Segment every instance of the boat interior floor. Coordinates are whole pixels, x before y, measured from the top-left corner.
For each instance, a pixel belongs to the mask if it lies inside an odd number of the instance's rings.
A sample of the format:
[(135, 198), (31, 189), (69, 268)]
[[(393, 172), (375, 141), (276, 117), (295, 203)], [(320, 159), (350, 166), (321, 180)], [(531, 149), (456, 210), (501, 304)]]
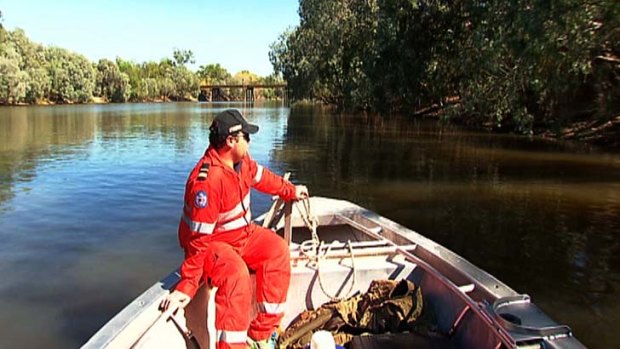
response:
[(422, 349), (446, 349), (455, 348), (448, 338), (442, 337), (429, 337), (414, 333), (390, 333), (388, 334), (366, 335), (353, 337), (351, 344), (351, 349), (383, 349), (387, 348), (394, 349), (407, 349), (411, 348)]

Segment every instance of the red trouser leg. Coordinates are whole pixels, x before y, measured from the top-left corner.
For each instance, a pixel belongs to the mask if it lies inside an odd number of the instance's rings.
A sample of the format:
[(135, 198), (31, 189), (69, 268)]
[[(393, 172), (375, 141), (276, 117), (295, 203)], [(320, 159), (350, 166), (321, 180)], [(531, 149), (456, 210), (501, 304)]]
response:
[(248, 348), (248, 344), (246, 342), (242, 343), (228, 343), (223, 341), (220, 341), (216, 342), (216, 349), (246, 349)]
[(215, 298), (216, 308), (216, 317), (215, 326), (217, 331), (216, 338), (217, 348), (246, 348), (246, 332), (250, 322), (252, 291), (251, 281), (246, 264), (239, 255), (229, 244), (221, 242), (210, 242), (206, 253), (213, 254), (213, 258), (206, 258), (205, 269), (205, 275), (209, 275), (212, 285), (218, 288)]
[(267, 339), (279, 325), (282, 318), (291, 275), (289, 249), (285, 241), (271, 230), (253, 224), (250, 228), (252, 231), (242, 252), (242, 257), (250, 268), (256, 272), (256, 299), (259, 311), (256, 318), (250, 324), (248, 335), (255, 340)]

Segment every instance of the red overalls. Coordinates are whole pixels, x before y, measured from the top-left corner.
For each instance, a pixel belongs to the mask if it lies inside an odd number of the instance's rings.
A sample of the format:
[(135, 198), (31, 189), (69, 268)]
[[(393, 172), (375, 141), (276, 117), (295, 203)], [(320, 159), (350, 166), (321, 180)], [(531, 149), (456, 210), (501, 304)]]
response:
[[(246, 348), (246, 334), (256, 340), (266, 339), (273, 333), (282, 318), (290, 279), (289, 249), (284, 240), (272, 231), (251, 223), (250, 202), (250, 188), (254, 187), (260, 191), (290, 200), (295, 199), (295, 186), (258, 164), (247, 154), (235, 170), (224, 164), (214, 148), (210, 146), (190, 174), (186, 184), (183, 215), (179, 225), (179, 242), (185, 253), (185, 259), (181, 267), (181, 280), (175, 289), (194, 297), (201, 280), (210, 281), (211, 285), (219, 288), (215, 297), (216, 309), (217, 348)], [(259, 308), (258, 316), (251, 321), (252, 287), (248, 268), (256, 272), (256, 298)]]

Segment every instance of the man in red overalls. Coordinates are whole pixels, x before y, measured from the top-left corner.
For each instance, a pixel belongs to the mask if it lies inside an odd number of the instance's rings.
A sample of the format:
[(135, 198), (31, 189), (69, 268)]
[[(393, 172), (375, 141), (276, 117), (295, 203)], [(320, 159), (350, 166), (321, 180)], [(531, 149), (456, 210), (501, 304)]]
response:
[[(216, 309), (216, 342), (218, 348), (231, 348), (262, 347), (273, 344), (273, 334), (283, 316), (283, 311), (290, 280), (290, 264), (288, 247), (283, 239), (272, 231), (251, 223), (250, 202), (250, 188), (281, 197), (286, 200), (302, 199), (308, 196), (307, 188), (301, 185), (295, 186), (257, 163), (248, 155), (249, 135), (258, 132), (258, 126), (248, 123), (239, 111), (230, 109), (218, 114), (211, 125), (209, 138), (210, 146), (191, 172), (186, 184), (183, 215), (179, 225), (179, 242), (185, 253), (185, 259), (181, 267), (181, 280), (174, 291), (162, 302), (162, 309), (186, 306), (195, 294), (201, 280), (209, 281), (211, 285), (219, 288), (215, 297)], [(256, 280), (256, 298), (259, 308), (256, 318), (250, 319), (251, 312), (252, 290), (249, 270), (255, 271)]]

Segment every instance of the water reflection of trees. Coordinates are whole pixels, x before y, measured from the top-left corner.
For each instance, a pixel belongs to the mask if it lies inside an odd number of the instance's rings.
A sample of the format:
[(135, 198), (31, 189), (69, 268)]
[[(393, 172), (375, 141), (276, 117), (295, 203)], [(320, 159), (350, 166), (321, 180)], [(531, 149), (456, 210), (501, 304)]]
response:
[(615, 156), (597, 154), (590, 148), (565, 149), (562, 144), (498, 135), (464, 132), (455, 127), (442, 127), (433, 122), (428, 123), (393, 117), (335, 115), (328, 109), (296, 107), (292, 109), (283, 146), (274, 151), (274, 158), (292, 168), (299, 181), (309, 184), (314, 195), (340, 197), (373, 209), (442, 243), (500, 278), (519, 291), (551, 297), (560, 290), (566, 299), (587, 304), (595, 298), (602, 299), (610, 289), (609, 277), (620, 272), (618, 237), (620, 230), (620, 163)]
[(82, 118), (81, 115), (68, 108), (60, 108), (53, 112), (51, 108), (29, 107), (6, 107), (1, 110), (0, 119), (0, 173), (2, 177), (0, 184), (0, 206), (14, 196), (15, 182), (31, 182), (37, 175), (36, 171), (41, 161), (51, 161), (59, 157), (59, 153), (65, 156), (75, 155), (83, 150), (79, 145), (92, 139), (95, 130), (93, 118)]
[[(165, 104), (159, 105), (137, 104), (134, 109), (123, 108), (120, 112), (108, 111), (102, 114), (98, 123), (100, 136), (106, 144), (116, 144), (126, 146), (129, 140), (150, 142), (154, 145), (159, 143), (168, 144), (174, 144), (175, 152), (186, 152), (192, 145), (189, 134), (194, 133), (207, 135), (211, 116), (205, 112), (191, 110), (189, 104)], [(204, 143), (206, 135), (204, 139), (196, 140)]]
[[(35, 107), (5, 107), (0, 110), (0, 207), (15, 196), (16, 183), (32, 182), (36, 177), (38, 168), (43, 164), (50, 164), (60, 160), (66, 161), (88, 155), (94, 143), (104, 144), (103, 150), (125, 147), (128, 139), (133, 139), (155, 146), (158, 142), (175, 144), (175, 152), (185, 152), (193, 145), (189, 135), (193, 132), (206, 135), (211, 116), (210, 110), (193, 110), (193, 104), (173, 104), (159, 105), (140, 104), (136, 105), (102, 105)], [(205, 146), (205, 139), (196, 139), (201, 148)]]

